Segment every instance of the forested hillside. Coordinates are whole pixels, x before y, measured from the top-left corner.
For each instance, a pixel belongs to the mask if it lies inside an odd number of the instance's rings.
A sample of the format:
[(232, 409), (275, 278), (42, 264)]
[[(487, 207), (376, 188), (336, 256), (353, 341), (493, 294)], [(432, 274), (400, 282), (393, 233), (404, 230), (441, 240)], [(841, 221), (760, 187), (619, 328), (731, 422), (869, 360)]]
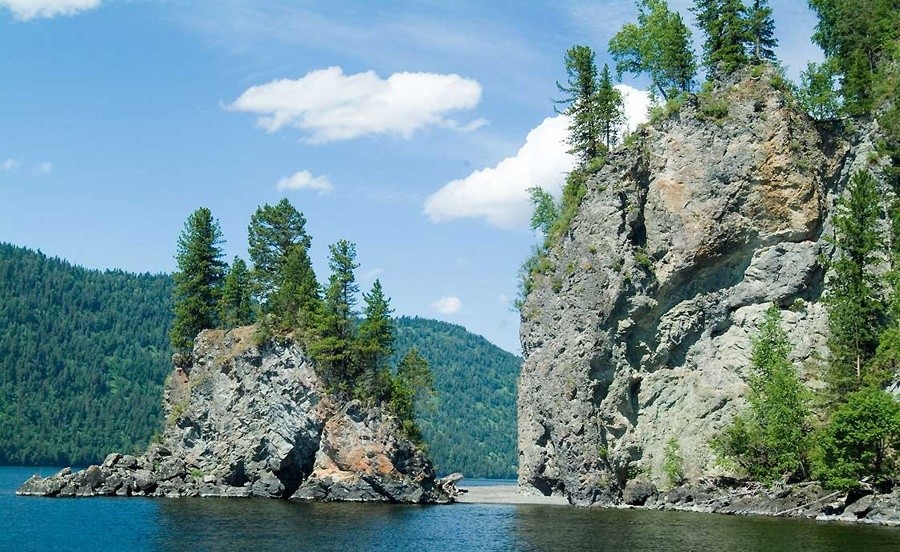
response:
[(397, 320), (395, 348), (398, 355), (414, 345), (428, 362), (435, 377), (436, 400), (433, 408), (419, 412), (419, 423), (438, 471), (458, 470), (471, 477), (515, 478), (517, 462), (516, 443), (516, 382), (521, 362), (519, 358), (495, 346), (481, 336), (474, 335), (461, 326), (428, 319), (402, 317)]
[[(161, 385), (171, 366), (168, 339), (172, 308), (172, 279), (166, 275), (134, 275), (119, 271), (92, 271), (22, 248), (0, 243), (0, 464), (83, 464), (100, 461), (109, 450), (128, 451), (143, 446), (160, 426)], [(440, 471), (459, 470), (471, 477), (513, 476), (515, 471), (515, 384), (520, 360), (459, 326), (431, 320), (402, 318), (397, 321), (397, 355), (415, 345), (432, 368), (437, 396), (433, 409), (420, 413), (424, 438)]]
[(145, 443), (160, 424), (161, 384), (171, 365), (167, 334), (171, 316), (171, 278), (163, 275), (134, 275), (119, 271), (91, 271), (22, 248), (0, 243), (0, 464), (82, 464), (100, 459), (111, 450), (129, 451)]

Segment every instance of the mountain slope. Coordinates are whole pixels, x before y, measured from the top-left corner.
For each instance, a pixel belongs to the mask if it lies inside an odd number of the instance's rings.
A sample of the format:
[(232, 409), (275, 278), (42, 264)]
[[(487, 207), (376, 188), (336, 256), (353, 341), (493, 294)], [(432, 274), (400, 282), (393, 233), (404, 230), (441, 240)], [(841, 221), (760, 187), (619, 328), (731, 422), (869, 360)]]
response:
[[(102, 460), (112, 449), (127, 452), (143, 447), (161, 424), (162, 384), (171, 367), (167, 335), (171, 317), (171, 278), (166, 275), (134, 275), (119, 271), (92, 271), (22, 248), (0, 243), (0, 464), (85, 464)], [(433, 411), (422, 412), (423, 433), (440, 471), (462, 471), (469, 477), (510, 476), (515, 470), (515, 382), (520, 360), (461, 327), (428, 319), (398, 319), (397, 350), (403, 352), (415, 344), (432, 366), (439, 398)]]

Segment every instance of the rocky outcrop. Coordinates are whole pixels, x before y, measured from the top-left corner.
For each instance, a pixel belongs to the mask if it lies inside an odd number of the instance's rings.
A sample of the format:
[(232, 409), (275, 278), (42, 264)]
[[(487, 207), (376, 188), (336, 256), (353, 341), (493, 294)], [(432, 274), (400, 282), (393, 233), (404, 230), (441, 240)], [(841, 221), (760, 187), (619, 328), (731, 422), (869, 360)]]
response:
[[(693, 97), (670, 118), (639, 130), (633, 143), (612, 153), (606, 166), (586, 183), (586, 193), (566, 235), (547, 254), (547, 270), (534, 274), (533, 287), (522, 307), (521, 337), (524, 355), (518, 398), (520, 484), (546, 494), (561, 493), (577, 504), (620, 504), (626, 499), (639, 504), (652, 484), (663, 484), (664, 447), (672, 439), (679, 443), (689, 481), (720, 473), (708, 444), (746, 403), (750, 340), (768, 305), (779, 305), (794, 348), (794, 359), (812, 386), (815, 359), (825, 353), (827, 323), (821, 296), (823, 284), (822, 257), (829, 255), (829, 217), (835, 198), (853, 170), (868, 162), (869, 141), (842, 141), (839, 134), (818, 128), (778, 87), (778, 77), (769, 71), (719, 83), (709, 96)], [(650, 480), (639, 489), (627, 486), (638, 472)]]
[(328, 393), (309, 359), (297, 345), (290, 343), (255, 346), (252, 326), (228, 331), (206, 330), (197, 337), (192, 355), (175, 357), (175, 370), (165, 385), (164, 406), (166, 425), (161, 438), (139, 457), (110, 454), (102, 464), (74, 473), (68, 469), (46, 479), (35, 476), (23, 485), (18, 494), (48, 496), (223, 496), (422, 503), (448, 502), (447, 494), (436, 484), (432, 464), (420, 448), (403, 436), (398, 420), (382, 408), (365, 408), (358, 401), (340, 402)]

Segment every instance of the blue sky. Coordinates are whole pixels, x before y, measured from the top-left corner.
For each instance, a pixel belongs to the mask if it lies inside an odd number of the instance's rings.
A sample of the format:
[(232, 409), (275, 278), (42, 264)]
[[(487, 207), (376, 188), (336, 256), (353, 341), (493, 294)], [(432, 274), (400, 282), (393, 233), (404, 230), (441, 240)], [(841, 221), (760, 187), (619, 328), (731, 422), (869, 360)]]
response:
[[(556, 192), (571, 161), (560, 144), (566, 125), (553, 114), (554, 82), (565, 77), (562, 61), (565, 49), (578, 42), (594, 47), (600, 63), (608, 62), (605, 45), (620, 25), (637, 13), (632, 2), (575, 0), (464, 2), (444, 0), (349, 2), (218, 0), (204, 1), (0, 0), (0, 240), (35, 248), (85, 266), (156, 272), (174, 270), (174, 244), (186, 216), (199, 205), (211, 208), (225, 232), (227, 256), (246, 255), (246, 226), (255, 207), (287, 197), (307, 216), (318, 276), (325, 280), (327, 245), (344, 237), (358, 244), (362, 288), (380, 277), (398, 314), (427, 316), (462, 324), (506, 349), (518, 352), (518, 316), (509, 306), (517, 291), (517, 270), (536, 238), (527, 229), (526, 187), (538, 184)], [(816, 19), (801, 0), (773, 0), (781, 43), (779, 54), (793, 76), (822, 54), (808, 41)], [(645, 107), (645, 81), (625, 79), (632, 119)], [(685, 0), (669, 2), (692, 20)]]

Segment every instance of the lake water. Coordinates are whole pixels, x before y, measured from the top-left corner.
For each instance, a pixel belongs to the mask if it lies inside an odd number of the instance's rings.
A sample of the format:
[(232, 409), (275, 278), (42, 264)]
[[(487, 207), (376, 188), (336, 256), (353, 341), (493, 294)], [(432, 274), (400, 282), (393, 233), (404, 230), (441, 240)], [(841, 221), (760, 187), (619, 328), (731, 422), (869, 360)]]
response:
[(625, 552), (716, 551), (900, 551), (900, 529), (759, 518), (744, 518), (688, 513), (579, 509), (566, 506), (529, 506), (462, 504), (429, 507), (349, 504), (303, 504), (261, 499), (156, 499), (130, 498), (50, 499), (14, 496), (15, 488), (33, 473), (52, 474), (52, 469), (0, 467), (0, 550), (131, 551), (201, 551), (334, 550), (447, 551), (451, 550), (542, 551), (584, 550)]

